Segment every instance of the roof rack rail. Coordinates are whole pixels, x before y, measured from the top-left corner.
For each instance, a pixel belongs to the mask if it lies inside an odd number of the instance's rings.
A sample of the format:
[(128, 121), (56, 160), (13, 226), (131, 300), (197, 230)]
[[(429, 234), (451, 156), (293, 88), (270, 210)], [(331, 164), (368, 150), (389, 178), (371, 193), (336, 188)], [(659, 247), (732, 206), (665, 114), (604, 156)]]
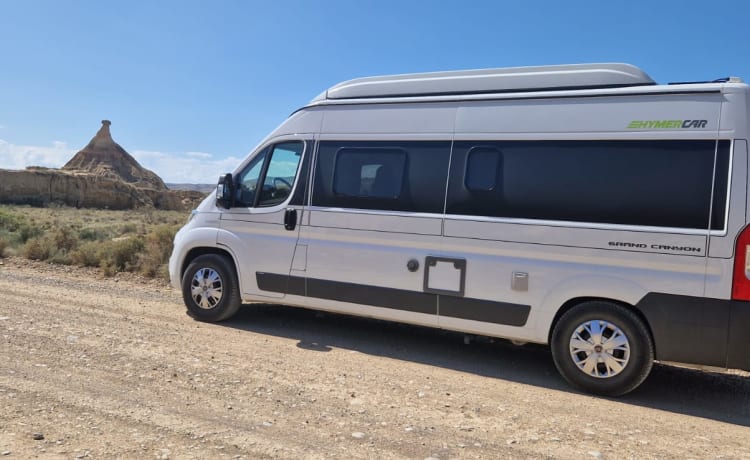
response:
[(630, 64), (618, 63), (599, 63), (528, 67), (520, 67), (421, 73), (360, 78), (342, 82), (330, 88), (312, 101), (370, 98), (386, 98), (475, 94), (583, 89), (610, 88), (657, 84), (644, 71)]
[(718, 83), (725, 83), (729, 81), (729, 80), (728, 76), (727, 78), (722, 78), (713, 80), (693, 81), (689, 81), (669, 82), (666, 84), (670, 85), (684, 85), (695, 84)]
[(731, 77), (727, 77), (719, 78), (714, 80), (702, 81), (696, 81), (674, 82), (669, 82), (668, 85), (672, 85), (695, 84), (718, 83), (737, 83), (743, 81), (738, 77), (733, 77), (729, 76)]

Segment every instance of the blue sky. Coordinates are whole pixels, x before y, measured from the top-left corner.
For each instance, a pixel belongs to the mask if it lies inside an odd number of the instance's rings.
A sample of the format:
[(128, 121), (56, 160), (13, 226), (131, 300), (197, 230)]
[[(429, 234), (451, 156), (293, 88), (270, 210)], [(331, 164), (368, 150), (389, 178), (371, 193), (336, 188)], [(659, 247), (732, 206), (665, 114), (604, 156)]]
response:
[(231, 170), (269, 132), (297, 108), (337, 82), (361, 76), (460, 69), (593, 62), (627, 62), (639, 66), (659, 82), (713, 79), (733, 75), (750, 82), (750, 2), (737, 0), (719, 2), (677, 1), (460, 1), (392, 0), (158, 1), (133, 0), (127, 2), (0, 0), (0, 168), (21, 169), (30, 165), (60, 167), (92, 138), (104, 118), (112, 120), (112, 137), (143, 164), (169, 182), (214, 183), (220, 173)]

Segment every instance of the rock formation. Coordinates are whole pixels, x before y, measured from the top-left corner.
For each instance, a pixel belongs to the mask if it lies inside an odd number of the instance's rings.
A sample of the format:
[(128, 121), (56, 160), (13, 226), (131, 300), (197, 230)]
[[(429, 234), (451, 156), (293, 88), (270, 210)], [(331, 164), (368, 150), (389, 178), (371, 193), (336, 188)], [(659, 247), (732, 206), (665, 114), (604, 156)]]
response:
[(102, 126), (86, 147), (81, 150), (61, 169), (30, 167), (23, 171), (9, 170), (0, 170), (0, 202), (5, 203), (45, 206), (54, 203), (71, 206), (93, 208), (126, 209), (146, 207), (169, 210), (185, 210), (193, 207), (206, 195), (198, 192), (170, 190), (156, 174), (144, 168), (126, 151), (112, 139), (109, 120), (102, 120)]
[(100, 177), (107, 177), (120, 180), (144, 188), (153, 188), (157, 190), (167, 190), (166, 184), (154, 173), (142, 167), (132, 156), (113, 140), (110, 131), (111, 121), (102, 119), (102, 126), (86, 147), (81, 150), (67, 163), (63, 166), (63, 170), (88, 172)]

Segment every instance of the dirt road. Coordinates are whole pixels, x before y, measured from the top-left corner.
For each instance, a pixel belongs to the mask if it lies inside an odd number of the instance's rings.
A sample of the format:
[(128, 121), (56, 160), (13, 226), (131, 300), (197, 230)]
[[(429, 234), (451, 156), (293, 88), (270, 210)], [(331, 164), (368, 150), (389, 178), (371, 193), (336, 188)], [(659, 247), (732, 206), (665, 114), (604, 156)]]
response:
[(540, 347), (515, 347), (502, 341), (481, 341), (465, 345), (461, 334), (283, 307), (248, 304), (234, 320), (221, 324), (198, 323), (186, 315), (178, 293), (162, 282), (137, 278), (130, 274), (104, 280), (97, 271), (47, 265), (19, 259), (5, 259), (0, 267), (0, 456), (11, 458), (431, 458), (750, 458), (750, 378), (658, 366), (639, 391), (619, 399), (595, 398), (572, 391), (556, 373), (547, 349)]

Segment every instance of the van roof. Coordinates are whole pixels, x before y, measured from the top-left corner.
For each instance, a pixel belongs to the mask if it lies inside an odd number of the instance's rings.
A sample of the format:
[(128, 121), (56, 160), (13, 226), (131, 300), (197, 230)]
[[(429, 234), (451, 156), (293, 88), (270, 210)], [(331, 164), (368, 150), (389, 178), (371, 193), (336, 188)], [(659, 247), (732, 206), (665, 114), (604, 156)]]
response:
[(645, 72), (633, 65), (622, 63), (597, 63), (528, 67), (521, 67), (452, 71), (408, 74), (359, 78), (343, 82), (333, 86), (317, 97), (312, 102), (320, 102), (328, 100), (453, 95), (513, 92), (613, 88), (657, 84)]

